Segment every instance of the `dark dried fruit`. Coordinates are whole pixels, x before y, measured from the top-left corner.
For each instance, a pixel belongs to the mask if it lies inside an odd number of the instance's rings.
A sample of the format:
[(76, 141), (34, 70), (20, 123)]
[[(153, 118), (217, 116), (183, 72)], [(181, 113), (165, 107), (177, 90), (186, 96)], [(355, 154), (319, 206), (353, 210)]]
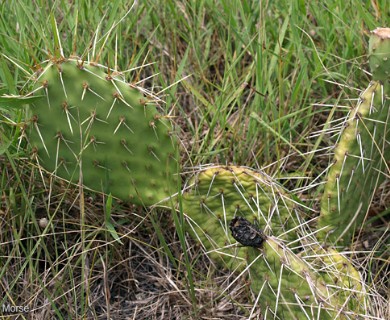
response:
[(243, 217), (234, 217), (230, 223), (230, 229), (232, 233), (233, 238), (240, 243), (245, 246), (249, 246), (257, 248), (261, 248), (263, 241), (267, 238), (262, 231)]

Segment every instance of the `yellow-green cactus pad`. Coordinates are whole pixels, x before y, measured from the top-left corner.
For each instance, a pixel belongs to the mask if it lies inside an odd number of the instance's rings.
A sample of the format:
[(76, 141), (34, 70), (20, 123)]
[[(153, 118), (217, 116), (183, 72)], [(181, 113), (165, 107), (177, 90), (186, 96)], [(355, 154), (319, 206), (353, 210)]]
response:
[[(259, 250), (250, 247), (249, 256), (251, 279), (251, 284), (261, 308), (264, 319), (320, 319), (335, 320), (360, 319), (366, 314), (367, 304), (365, 303), (366, 295), (362, 288), (362, 282), (358, 273), (346, 258), (340, 256), (337, 252), (320, 250), (322, 254), (317, 253), (309, 256), (296, 254), (281, 241), (274, 237), (268, 237), (264, 243), (263, 248)], [(339, 266), (339, 262), (343, 265), (347, 263), (348, 267)], [(313, 263), (313, 259), (317, 260), (317, 264)], [(349, 268), (348, 275), (344, 271)]]
[(189, 186), (183, 194), (183, 210), (188, 219), (188, 231), (203, 244), (207, 252), (213, 257), (227, 264), (237, 266), (237, 261), (242, 261), (241, 267), (246, 264), (246, 250), (237, 251), (234, 240), (230, 234), (229, 223), (236, 215), (244, 217), (252, 222), (256, 219), (259, 227), (268, 235), (274, 234), (286, 240), (296, 240), (302, 213), (299, 209), (300, 205), (292, 200), (286, 191), (269, 177), (264, 174), (245, 167), (229, 166), (211, 168), (201, 171), (189, 182)]

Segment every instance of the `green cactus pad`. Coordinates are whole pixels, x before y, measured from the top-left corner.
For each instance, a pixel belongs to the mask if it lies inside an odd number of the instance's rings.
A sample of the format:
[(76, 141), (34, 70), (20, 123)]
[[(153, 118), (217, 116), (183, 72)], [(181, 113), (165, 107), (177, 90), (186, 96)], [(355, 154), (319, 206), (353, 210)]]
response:
[(369, 45), (370, 59), (369, 58), (372, 75), (373, 80), (379, 81), (383, 83), (389, 82), (390, 76), (390, 28), (376, 28), (371, 34)]
[(44, 97), (30, 105), (31, 117), (28, 126), (27, 134), (32, 152), (32, 156), (40, 166), (59, 177), (77, 183), (81, 172), (83, 184), (90, 189), (111, 194), (115, 197), (141, 205), (151, 205), (164, 199), (176, 192), (177, 148), (171, 123), (157, 111), (155, 104), (150, 99), (145, 97), (139, 89), (125, 82), (119, 74), (109, 74), (109, 70), (99, 65), (85, 62), (75, 58), (57, 61), (50, 61), (37, 77), (33, 93)]
[(390, 117), (389, 108), (390, 85), (389, 81), (390, 67), (390, 28), (378, 28), (371, 33), (369, 50), (370, 54), (370, 65), (373, 75), (373, 80), (361, 95), (355, 108), (351, 111), (338, 144), (335, 149), (334, 163), (328, 174), (327, 181), (321, 203), (321, 211), (318, 223), (318, 228), (323, 228), (319, 235), (322, 239), (327, 238), (330, 242), (342, 245), (349, 245), (355, 232), (361, 225), (366, 215), (373, 196), (376, 189), (389, 173), (388, 164), (390, 156), (390, 149), (387, 144), (390, 139), (390, 127), (388, 123)]
[[(294, 253), (275, 237), (268, 237), (264, 243), (261, 253), (253, 248), (249, 251), (250, 261), (251, 284), (261, 306), (264, 319), (332, 319), (356, 319), (365, 314), (365, 294), (361, 289), (361, 280), (347, 277), (336, 268), (334, 263), (329, 265), (329, 256), (340, 258), (333, 252), (314, 255), (321, 262), (317, 270), (312, 262), (313, 257), (303, 257)], [(332, 278), (343, 279), (340, 283), (335, 282)], [(333, 276), (327, 278), (322, 275), (326, 274)], [(327, 264), (327, 270), (320, 269)], [(344, 286), (344, 281), (350, 283)], [(356, 269), (353, 274), (357, 274)]]
[(333, 243), (348, 245), (356, 229), (360, 227), (368, 208), (375, 190), (383, 180), (385, 175), (383, 173), (386, 169), (386, 159), (390, 159), (389, 149), (386, 144), (390, 137), (390, 130), (387, 124), (389, 117), (389, 101), (385, 93), (386, 88), (378, 82), (372, 82), (362, 94), (356, 107), (352, 110), (338, 144), (335, 150), (334, 163), (328, 175), (323, 196), (321, 202), (321, 212), (318, 222), (318, 228), (325, 228), (318, 234), (322, 238), (328, 238)]
[[(336, 286), (338, 286), (343, 289), (344, 293), (349, 294), (353, 289), (353, 292), (357, 292), (360, 296), (358, 300), (362, 301), (361, 297), (364, 293), (364, 282), (359, 272), (354, 267), (349, 259), (333, 248), (325, 248), (318, 245), (313, 245), (307, 250), (307, 254), (314, 258), (310, 263), (314, 268), (320, 272), (324, 279), (326, 279), (327, 283), (332, 283)], [(338, 293), (342, 294), (343, 292)]]
[[(231, 262), (237, 267), (237, 251), (234, 245), (236, 241), (230, 236), (229, 225), (230, 221), (237, 215), (244, 217), (251, 221), (257, 220), (259, 227), (268, 235), (275, 234), (286, 240), (295, 240), (299, 231), (296, 227), (300, 225), (300, 215), (299, 204), (295, 203), (283, 189), (270, 178), (265, 175), (244, 167), (228, 166), (211, 168), (200, 172), (189, 182), (189, 187), (183, 195), (183, 210), (188, 218), (190, 233), (196, 238), (200, 240), (211, 257), (224, 262), (231, 267)], [(245, 250), (240, 250), (238, 258), (243, 263), (241, 267), (245, 265), (246, 255)]]
[[(295, 234), (302, 213), (296, 210), (296, 205), (285, 191), (267, 176), (244, 167), (227, 166), (208, 169), (200, 172), (190, 181), (188, 190), (184, 193), (182, 201), (184, 212), (188, 218), (189, 230), (193, 237), (199, 240), (214, 261), (234, 271), (249, 272), (252, 289), (256, 296), (264, 319), (272, 318), (283, 319), (357, 319), (357, 314), (363, 313), (365, 293), (361, 290), (363, 286), (360, 276), (348, 260), (333, 250), (320, 247), (315, 239), (311, 239), (309, 244), (301, 245)], [(248, 229), (257, 230), (257, 239), (253, 239), (251, 234), (244, 235), (239, 232), (242, 219), (232, 219), (236, 216), (244, 217), (244, 220), (258, 221), (258, 228)], [(260, 249), (243, 246), (234, 239), (231, 233), (233, 226), (236, 231), (235, 236), (249, 242), (252, 238)], [(286, 240), (294, 239), (294, 251), (286, 245)], [(280, 236), (270, 236), (271, 232)], [(271, 212), (278, 213), (274, 217)], [(242, 222), (242, 230), (246, 230)]]

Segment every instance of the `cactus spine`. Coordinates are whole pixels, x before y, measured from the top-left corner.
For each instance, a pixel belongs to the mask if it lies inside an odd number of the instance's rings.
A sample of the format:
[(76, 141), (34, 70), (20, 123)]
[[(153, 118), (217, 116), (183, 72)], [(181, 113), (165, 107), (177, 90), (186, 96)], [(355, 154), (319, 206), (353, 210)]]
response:
[(335, 149), (334, 163), (328, 175), (327, 181), (321, 203), (321, 212), (318, 224), (319, 228), (325, 229), (318, 235), (322, 238), (327, 238), (330, 242), (345, 245), (349, 244), (354, 233), (360, 226), (366, 214), (375, 190), (384, 179), (384, 172), (390, 172), (386, 163), (390, 156), (390, 150), (386, 144), (390, 139), (390, 129), (388, 125), (389, 116), (389, 106), (390, 86), (389, 82), (390, 70), (390, 29), (381, 28), (373, 31), (370, 40), (370, 64), (373, 74), (373, 79), (367, 88), (361, 95), (355, 108), (351, 111), (339, 141)]
[(31, 147), (32, 158), (47, 171), (64, 179), (77, 183), (82, 175), (82, 181), (85, 186), (93, 190), (110, 193), (115, 197), (141, 205), (151, 205), (175, 193), (177, 165), (177, 148), (171, 123), (159, 113), (150, 95), (146, 97), (139, 89), (125, 82), (119, 73), (109, 73), (109, 69), (95, 63), (89, 63), (76, 57), (49, 61), (37, 75), (32, 93), (41, 97), (30, 104), (30, 119), (27, 123), (26, 135)]

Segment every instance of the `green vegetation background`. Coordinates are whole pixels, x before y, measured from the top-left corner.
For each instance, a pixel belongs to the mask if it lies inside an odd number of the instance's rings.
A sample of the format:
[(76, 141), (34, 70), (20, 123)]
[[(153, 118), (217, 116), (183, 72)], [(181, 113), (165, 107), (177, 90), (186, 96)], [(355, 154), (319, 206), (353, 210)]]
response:
[[(41, 62), (51, 58), (59, 49), (55, 44), (51, 16), (55, 16), (65, 57), (73, 54), (85, 56), (96, 40), (100, 62), (121, 70), (137, 69), (127, 73), (129, 81), (150, 88), (167, 102), (162, 107), (171, 115), (179, 130), (183, 168), (212, 163), (224, 164), (230, 163), (264, 169), (277, 177), (296, 175), (307, 178), (293, 180), (293, 187), (305, 186), (330, 164), (326, 148), (333, 145), (337, 138), (330, 129), (348, 110), (359, 93), (368, 84), (367, 45), (369, 31), (389, 23), (390, 3), (384, 0), (372, 1), (333, 0), (329, 1), (171, 1), (144, 0), (133, 4), (129, 1), (3, 1), (0, 6), (0, 93), (18, 94), (28, 89), (22, 86)], [(199, 251), (189, 243), (185, 268), (180, 263), (180, 246), (166, 214), (159, 212), (139, 212), (133, 208), (114, 204), (112, 208), (98, 198), (87, 198), (85, 225), (81, 234), (78, 213), (74, 206), (78, 199), (76, 190), (55, 186), (48, 191), (38, 173), (19, 160), (26, 156), (17, 147), (23, 110), (0, 110), (0, 183), (1, 197), (0, 226), (0, 304), (8, 301), (16, 305), (28, 304), (41, 313), (47, 304), (57, 318), (82, 316), (97, 317), (111, 304), (111, 315), (120, 309), (135, 313), (133, 307), (115, 304), (114, 295), (126, 295), (127, 300), (136, 299), (138, 275), (162, 285), (149, 291), (143, 286), (144, 298), (157, 292), (168, 292), (183, 304), (179, 314), (183, 319), (209, 312), (226, 298), (226, 293), (214, 300), (209, 296), (215, 281), (223, 288), (224, 282), (210, 279), (211, 268), (199, 256)], [(104, 222), (96, 223), (107, 211), (114, 212), (114, 223), (124, 243), (121, 247), (116, 243)], [(173, 307), (173, 301), (157, 297), (150, 312), (140, 313), (140, 317), (157, 317), (165, 306)], [(133, 267), (129, 249), (141, 261), (147, 257), (151, 268), (162, 267), (151, 278), (150, 273)], [(239, 308), (221, 313), (220, 318), (243, 315), (247, 304), (242, 290), (235, 295)], [(39, 219), (46, 218), (56, 225), (43, 230), (38, 224)], [(175, 286), (163, 279), (173, 263), (174, 269), (173, 282)], [(113, 31), (105, 43), (104, 36), (113, 26)], [(115, 281), (127, 283), (119, 287), (114, 286)], [(205, 295), (195, 288), (204, 288)], [(188, 271), (196, 274), (187, 278)], [(87, 262), (82, 254), (88, 252)]]

